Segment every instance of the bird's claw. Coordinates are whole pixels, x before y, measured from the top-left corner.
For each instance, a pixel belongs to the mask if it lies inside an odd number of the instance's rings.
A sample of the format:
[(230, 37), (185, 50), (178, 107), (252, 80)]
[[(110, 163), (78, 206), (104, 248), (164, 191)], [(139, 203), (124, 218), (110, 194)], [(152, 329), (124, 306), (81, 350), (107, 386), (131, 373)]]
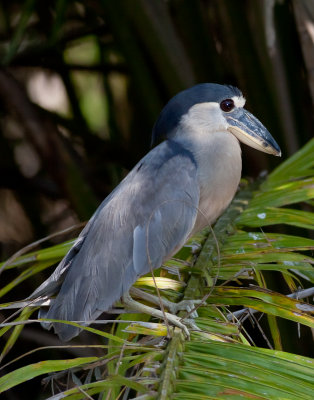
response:
[(184, 333), (187, 339), (191, 338), (190, 337), (190, 333), (188, 327), (182, 322), (181, 318), (175, 315), (167, 313), (167, 320), (173, 325), (181, 329)]
[[(190, 337), (190, 333), (188, 328), (195, 330), (200, 330), (196, 324), (195, 325), (194, 319), (198, 317), (198, 313), (195, 309), (195, 305), (201, 304), (202, 300), (183, 300), (177, 303), (167, 302), (167, 304), (164, 304), (168, 309), (170, 313), (166, 313), (167, 318), (169, 322), (178, 327), (183, 331), (187, 339), (191, 338)], [(187, 311), (187, 318), (183, 317), (178, 317), (176, 314), (180, 311)]]
[(171, 323), (173, 325), (181, 329), (185, 335), (188, 340), (190, 337), (190, 332), (188, 328), (188, 327), (193, 330), (200, 330), (195, 323), (193, 319), (183, 319), (177, 316), (172, 314), (166, 313), (167, 321)]
[[(196, 312), (189, 313), (195, 308), (195, 304), (200, 304), (202, 300), (184, 300), (178, 303), (173, 303), (165, 299), (162, 299), (163, 304), (170, 312), (165, 312), (148, 306), (133, 300), (129, 293), (125, 293), (123, 297), (123, 301), (126, 307), (127, 306), (132, 310), (145, 313), (161, 319), (166, 320), (173, 325), (179, 328), (184, 332), (185, 336), (189, 339), (190, 335), (188, 327), (194, 330), (199, 330), (199, 329), (194, 322), (193, 318), (195, 318), (198, 316)], [(144, 294), (144, 299), (155, 303), (159, 305), (159, 298), (151, 295)], [(175, 314), (182, 310), (188, 312), (187, 317), (182, 317)], [(137, 290), (135, 294), (143, 296), (142, 292)]]
[(185, 319), (183, 320), (186, 325), (187, 325), (193, 330), (199, 331), (200, 329), (195, 323), (194, 319), (186, 318), (188, 319)]
[(190, 317), (193, 319), (198, 317), (198, 314), (196, 310), (192, 310), (195, 308), (195, 305), (201, 304), (201, 300), (182, 300), (181, 302), (175, 303), (170, 303), (169, 301), (169, 307), (168, 305), (169, 310), (172, 314), (176, 314), (180, 311), (187, 311)]

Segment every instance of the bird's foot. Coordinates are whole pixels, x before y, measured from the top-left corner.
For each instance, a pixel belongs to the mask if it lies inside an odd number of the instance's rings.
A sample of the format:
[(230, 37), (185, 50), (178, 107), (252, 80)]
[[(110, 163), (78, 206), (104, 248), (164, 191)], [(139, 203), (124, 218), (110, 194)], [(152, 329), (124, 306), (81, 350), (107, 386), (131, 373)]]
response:
[(159, 317), (163, 319), (163, 320), (167, 319), (167, 322), (181, 329), (188, 340), (190, 339), (190, 333), (187, 325), (184, 320), (183, 320), (179, 317), (175, 315), (168, 313), (165, 312)]
[(183, 300), (177, 303), (172, 302), (166, 299), (147, 293), (140, 289), (132, 287), (130, 290), (130, 294), (141, 299), (149, 302), (158, 306), (159, 306), (162, 301), (163, 306), (169, 310), (171, 314), (176, 314), (180, 311), (187, 311), (190, 318), (197, 318), (198, 316), (196, 309), (194, 311), (195, 305), (202, 304), (202, 300)]
[(195, 309), (195, 305), (201, 304), (203, 300), (182, 300), (181, 302), (175, 303), (168, 301), (164, 304), (169, 310), (172, 314), (176, 314), (180, 311), (186, 311), (188, 312), (188, 316), (192, 319), (197, 318), (198, 316), (197, 310)]
[[(176, 326), (182, 330), (187, 338), (189, 339), (190, 335), (188, 327), (194, 330), (199, 330), (199, 329), (194, 322), (193, 319), (185, 319), (171, 313), (165, 312), (148, 306), (134, 300), (128, 293), (123, 296), (123, 303), (129, 308), (133, 311), (141, 312), (167, 321), (175, 326)], [(184, 309), (186, 310), (186, 304)], [(172, 304), (177, 304), (168, 302)], [(169, 307), (166, 304), (164, 305)]]

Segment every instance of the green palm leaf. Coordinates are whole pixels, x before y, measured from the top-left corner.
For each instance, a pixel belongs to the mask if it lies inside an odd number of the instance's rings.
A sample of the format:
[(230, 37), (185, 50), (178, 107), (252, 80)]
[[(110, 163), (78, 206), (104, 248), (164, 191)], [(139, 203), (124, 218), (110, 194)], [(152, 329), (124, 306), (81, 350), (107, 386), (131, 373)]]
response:
[[(314, 195), (313, 184), (314, 140), (311, 140), (303, 149), (281, 165), (261, 183), (248, 184), (244, 182), (244, 186), (222, 217), (217, 221), (213, 232), (207, 229), (190, 240), (177, 256), (155, 273), (160, 294), (173, 300), (186, 299), (203, 299), (195, 322), (200, 330), (192, 332), (189, 341), (178, 328), (168, 330), (163, 322), (150, 321), (148, 317), (140, 314), (122, 314), (111, 327), (110, 333), (97, 329), (81, 327), (106, 342), (102, 355), (87, 359), (78, 358), (50, 361), (46, 360), (14, 369), (15, 360), (5, 367), (7, 373), (0, 380), (0, 390), (4, 391), (38, 375), (63, 372), (71, 376), (75, 387), (68, 388), (58, 395), (68, 399), (82, 399), (98, 393), (102, 399), (124, 398), (199, 399), (312, 399), (314, 391), (314, 360), (280, 350), (285, 333), (280, 326), (280, 321), (284, 320), (314, 328), (313, 306), (306, 301), (298, 299), (297, 293), (289, 297), (271, 289), (275, 276), (293, 290), (314, 283), (313, 259), (314, 241), (308, 237), (308, 230), (313, 229), (314, 214), (310, 210)], [(61, 259), (71, 244), (67, 243), (21, 256), (5, 266), (5, 271), (16, 270), (16, 278), (0, 289), (0, 296), (9, 293), (27, 279)], [(263, 327), (256, 321), (266, 340), (275, 350), (257, 347), (241, 322), (242, 317), (253, 317), (256, 312), (264, 313)], [(3, 323), (0, 333), (6, 335), (12, 324), (14, 328), (6, 342), (2, 355), (7, 355), (13, 347), (30, 315), (27, 308), (15, 321)], [(151, 293), (156, 291), (151, 276), (144, 276), (135, 285)], [(84, 379), (79, 377), (83, 370), (88, 372)], [(299, 295), (311, 293), (311, 289)], [(261, 226), (268, 230), (262, 232)], [(10, 306), (7, 302), (2, 308)]]

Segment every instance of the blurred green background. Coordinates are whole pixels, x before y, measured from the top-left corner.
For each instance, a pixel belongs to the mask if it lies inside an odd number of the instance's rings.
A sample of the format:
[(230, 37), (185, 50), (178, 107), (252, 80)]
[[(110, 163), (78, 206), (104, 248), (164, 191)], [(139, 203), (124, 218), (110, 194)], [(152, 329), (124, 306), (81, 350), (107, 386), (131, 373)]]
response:
[[(89, 218), (100, 202), (117, 184), (127, 172), (149, 149), (151, 132), (155, 120), (165, 103), (177, 92), (198, 82), (213, 82), (237, 85), (247, 98), (247, 108), (263, 122), (281, 146), (284, 159), (293, 153), (312, 137), (314, 82), (313, 21), (314, 1), (233, 0), (172, 0), (164, 1), (126, 0), (70, 1), (2, 0), (0, 6), (0, 154), (0, 256), (2, 260), (27, 243)], [(270, 170), (281, 161), (243, 146), (244, 158), (244, 175), (255, 177), (264, 169)]]

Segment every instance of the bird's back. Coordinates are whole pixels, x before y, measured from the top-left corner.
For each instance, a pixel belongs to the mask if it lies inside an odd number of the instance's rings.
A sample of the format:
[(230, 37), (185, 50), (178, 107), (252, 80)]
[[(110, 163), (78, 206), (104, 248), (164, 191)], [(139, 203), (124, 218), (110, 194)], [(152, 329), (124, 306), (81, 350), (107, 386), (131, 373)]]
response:
[[(96, 319), (102, 312), (107, 310), (126, 292), (139, 276), (149, 272), (151, 268), (157, 268), (178, 249), (183, 245), (192, 229), (195, 221), (199, 196), (196, 174), (196, 167), (192, 154), (173, 141), (166, 141), (157, 147), (141, 160), (115, 190), (105, 199), (81, 234), (77, 241), (77, 250), (73, 247), (52, 276), (36, 293), (45, 294), (43, 289), (48, 288), (59, 291), (54, 302), (45, 316), (47, 318), (64, 320), (89, 321)], [(54, 328), (62, 340), (68, 340), (80, 332), (77, 328), (69, 325), (54, 323)], [(59, 279), (63, 281), (60, 289), (60, 284)], [(185, 182), (184, 188), (181, 182)]]

